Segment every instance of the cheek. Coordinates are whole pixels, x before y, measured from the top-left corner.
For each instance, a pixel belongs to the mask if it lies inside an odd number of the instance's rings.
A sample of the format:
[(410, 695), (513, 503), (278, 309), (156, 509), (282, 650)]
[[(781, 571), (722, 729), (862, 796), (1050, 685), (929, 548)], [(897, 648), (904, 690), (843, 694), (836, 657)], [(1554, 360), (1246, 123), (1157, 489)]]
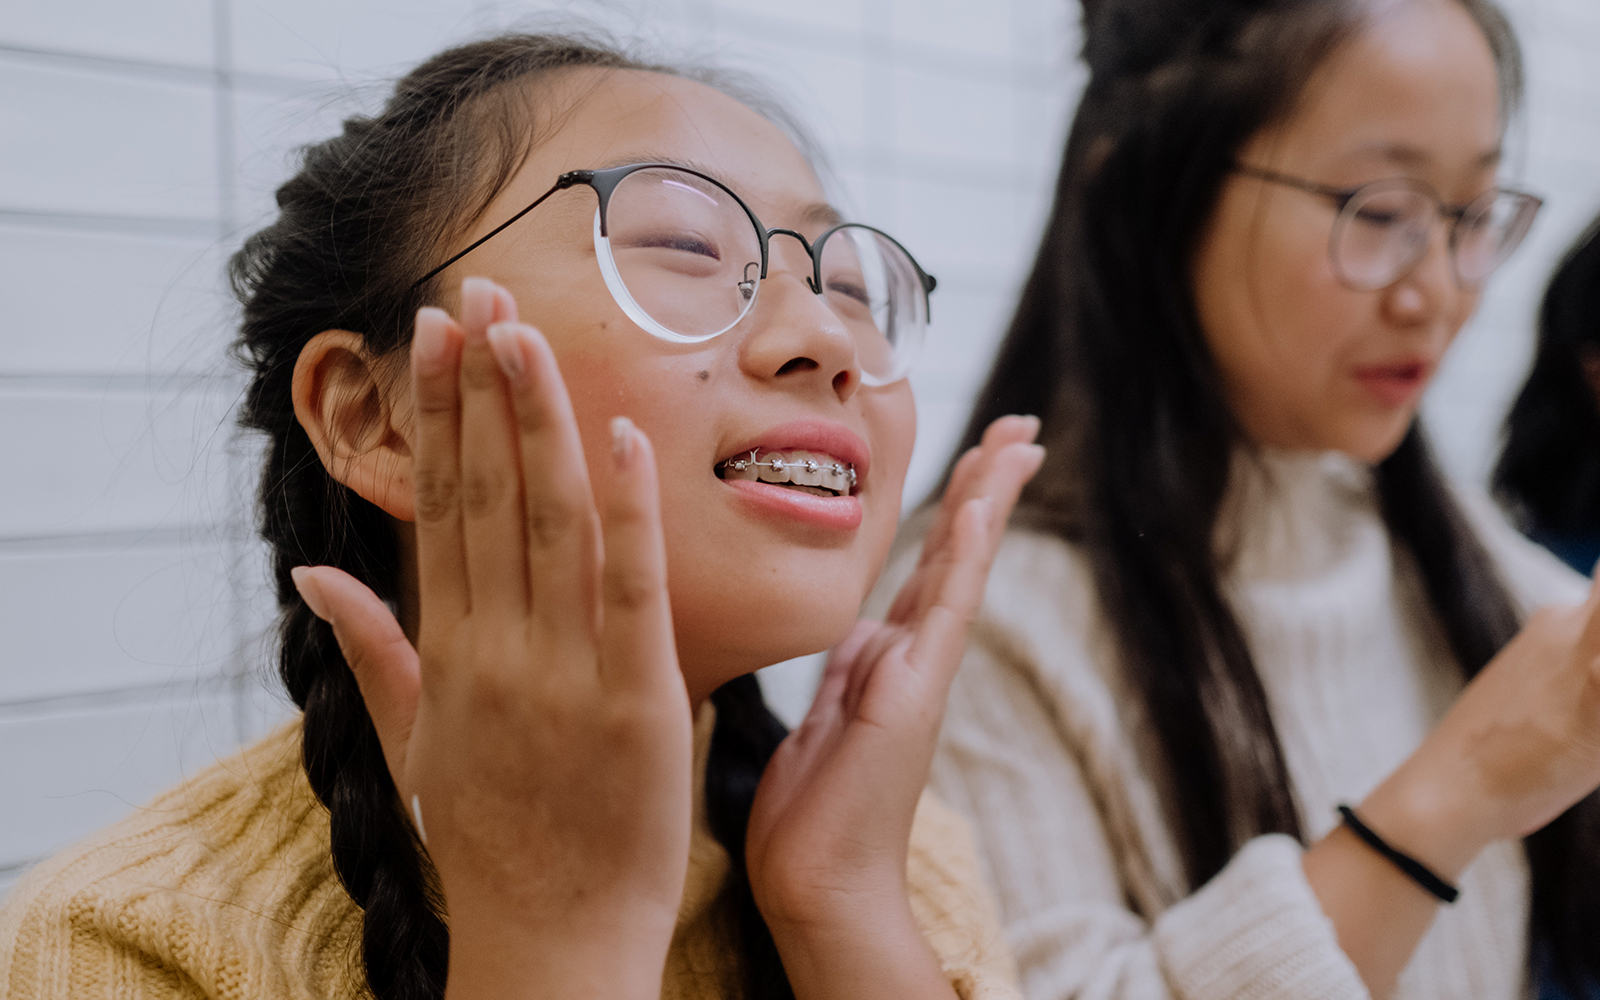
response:
[(1334, 275), (1326, 246), (1326, 219), (1309, 217), (1277, 198), (1261, 218), (1243, 206), (1222, 205), (1217, 224), (1202, 243), (1194, 271), (1196, 304), (1204, 333), (1228, 393), (1230, 407), (1250, 435), (1263, 443), (1304, 444), (1312, 425), (1322, 422), (1354, 339), (1370, 322), (1363, 317), (1372, 307), (1365, 297), (1343, 287)]

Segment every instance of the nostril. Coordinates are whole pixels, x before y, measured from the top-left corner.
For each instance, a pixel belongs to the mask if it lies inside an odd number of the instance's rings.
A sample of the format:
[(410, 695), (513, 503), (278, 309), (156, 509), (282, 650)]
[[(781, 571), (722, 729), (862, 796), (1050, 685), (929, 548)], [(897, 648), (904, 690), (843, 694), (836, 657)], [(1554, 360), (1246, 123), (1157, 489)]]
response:
[(833, 380), (833, 387), (836, 393), (844, 394), (849, 389), (852, 378), (852, 373), (848, 370), (844, 370), (837, 373)]
[(781, 376), (794, 372), (815, 370), (819, 367), (818, 363), (810, 358), (798, 357), (788, 361), (778, 370), (777, 375)]

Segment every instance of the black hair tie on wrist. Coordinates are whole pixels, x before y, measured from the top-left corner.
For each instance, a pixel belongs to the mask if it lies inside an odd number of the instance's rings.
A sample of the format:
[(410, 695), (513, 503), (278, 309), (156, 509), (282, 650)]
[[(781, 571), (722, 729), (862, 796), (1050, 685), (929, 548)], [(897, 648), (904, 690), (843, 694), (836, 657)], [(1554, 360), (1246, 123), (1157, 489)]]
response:
[(1372, 849), (1392, 863), (1402, 872), (1444, 903), (1453, 904), (1459, 896), (1459, 890), (1441, 878), (1420, 862), (1391, 846), (1361, 821), (1350, 806), (1341, 803), (1336, 807), (1345, 825)]

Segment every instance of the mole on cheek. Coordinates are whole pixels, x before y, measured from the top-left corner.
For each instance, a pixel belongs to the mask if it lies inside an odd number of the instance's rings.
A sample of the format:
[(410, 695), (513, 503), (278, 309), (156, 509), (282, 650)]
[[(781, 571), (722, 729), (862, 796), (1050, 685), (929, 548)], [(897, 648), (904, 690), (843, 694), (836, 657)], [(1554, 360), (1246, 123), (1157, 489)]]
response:
[(698, 372), (696, 376), (699, 381), (704, 382), (708, 381), (710, 374), (708, 370), (702, 370)]

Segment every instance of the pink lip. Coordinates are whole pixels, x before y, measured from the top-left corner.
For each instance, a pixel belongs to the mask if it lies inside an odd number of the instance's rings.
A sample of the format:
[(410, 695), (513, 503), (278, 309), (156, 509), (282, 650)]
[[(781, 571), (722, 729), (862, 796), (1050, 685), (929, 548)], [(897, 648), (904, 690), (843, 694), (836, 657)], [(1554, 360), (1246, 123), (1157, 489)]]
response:
[(1382, 404), (1389, 407), (1398, 407), (1413, 403), (1420, 395), (1431, 376), (1433, 365), (1422, 359), (1411, 359), (1390, 364), (1362, 366), (1355, 369), (1354, 374), (1357, 380)]
[(862, 506), (858, 496), (827, 497), (804, 493), (773, 484), (746, 480), (723, 480), (725, 485), (736, 490), (738, 498), (762, 515), (800, 521), (818, 527), (841, 531), (850, 531), (858, 528), (862, 520)]
[(739, 499), (764, 516), (798, 521), (826, 529), (845, 531), (857, 529), (862, 521), (861, 493), (866, 484), (871, 463), (870, 449), (861, 437), (840, 424), (818, 420), (797, 420), (773, 427), (753, 437), (739, 441), (718, 458), (718, 462), (754, 451), (765, 452), (799, 450), (826, 453), (855, 466), (858, 487), (852, 495), (830, 497), (808, 494), (773, 484), (747, 480), (722, 480), (723, 484), (734, 489)]

